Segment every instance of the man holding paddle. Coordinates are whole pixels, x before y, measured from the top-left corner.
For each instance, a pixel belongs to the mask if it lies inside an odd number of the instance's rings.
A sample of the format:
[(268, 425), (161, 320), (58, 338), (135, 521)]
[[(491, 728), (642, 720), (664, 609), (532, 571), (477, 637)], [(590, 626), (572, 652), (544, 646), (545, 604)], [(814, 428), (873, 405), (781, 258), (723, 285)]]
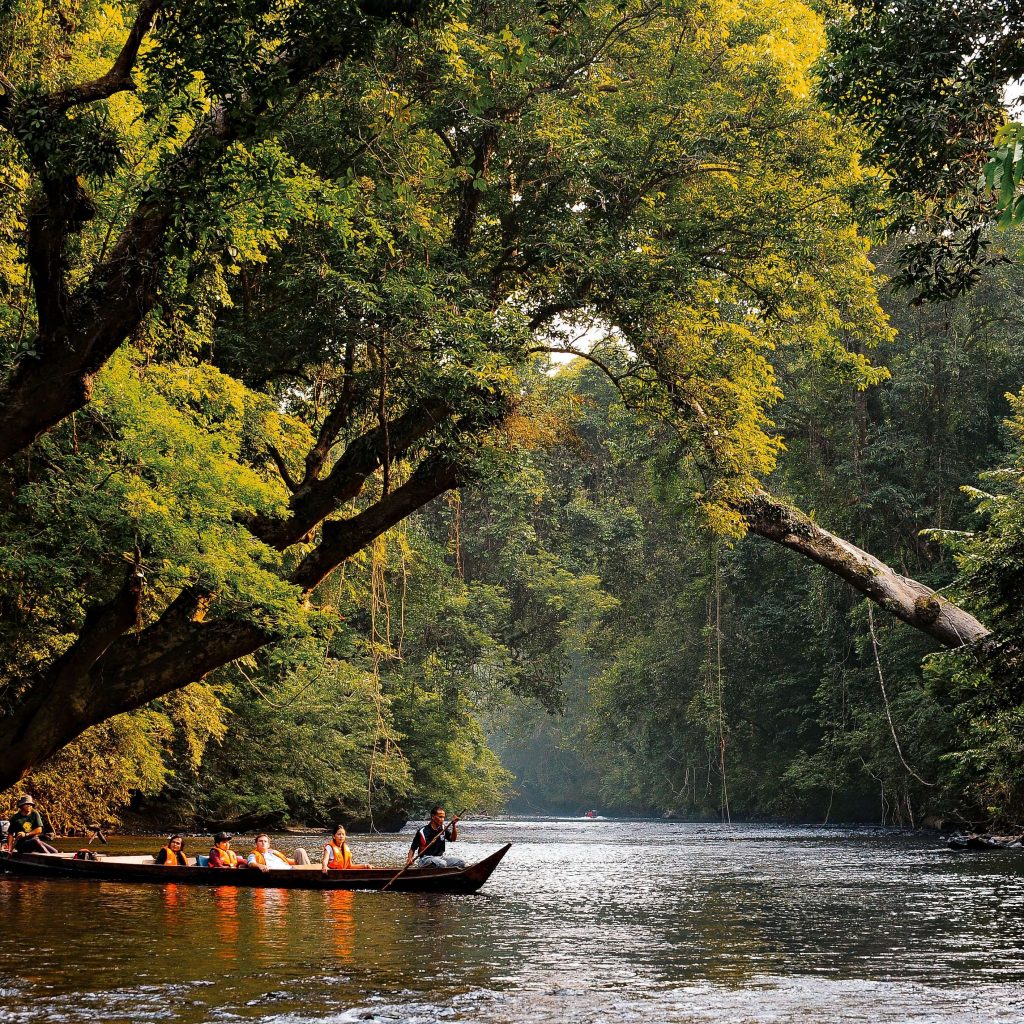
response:
[(460, 858), (445, 856), (446, 841), (455, 842), (458, 837), (457, 824), (460, 818), (456, 815), (446, 827), (445, 822), (446, 813), (442, 805), (435, 805), (431, 810), (430, 821), (415, 833), (407, 857), (406, 868), (411, 867), (416, 860), (420, 868), (465, 867), (465, 862)]

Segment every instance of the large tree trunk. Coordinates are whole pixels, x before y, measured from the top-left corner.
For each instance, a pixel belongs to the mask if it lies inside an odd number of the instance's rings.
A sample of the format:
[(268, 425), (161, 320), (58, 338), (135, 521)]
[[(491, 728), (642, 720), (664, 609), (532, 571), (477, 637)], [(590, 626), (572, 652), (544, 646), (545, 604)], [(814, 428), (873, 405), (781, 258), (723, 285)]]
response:
[[(202, 678), (210, 672), (279, 639), (271, 631), (253, 622), (209, 615), (215, 608), (215, 595), (200, 588), (185, 589), (147, 627), (132, 633), (142, 608), (143, 576), (135, 565), (119, 591), (108, 602), (91, 609), (73, 646), (38, 676), (25, 681), (26, 696), (10, 713), (0, 718), (0, 791), (15, 784), (26, 774), (92, 726), (118, 714), (131, 711)], [(437, 454), (423, 458), (409, 480), (349, 519), (324, 521), (319, 542), (294, 568), (289, 578), (301, 599), (346, 560), (434, 498), (460, 484), (460, 470), (451, 461)], [(343, 494), (357, 489), (347, 477), (334, 476), (332, 485)], [(361, 464), (352, 472), (363, 480)]]
[(820, 527), (800, 511), (773, 498), (765, 492), (759, 491), (739, 504), (737, 509), (743, 516), (750, 531), (799, 553), (828, 569), (907, 624), (926, 633), (944, 646), (954, 648), (987, 640), (992, 632), (972, 615), (922, 583), (901, 575), (868, 552)]

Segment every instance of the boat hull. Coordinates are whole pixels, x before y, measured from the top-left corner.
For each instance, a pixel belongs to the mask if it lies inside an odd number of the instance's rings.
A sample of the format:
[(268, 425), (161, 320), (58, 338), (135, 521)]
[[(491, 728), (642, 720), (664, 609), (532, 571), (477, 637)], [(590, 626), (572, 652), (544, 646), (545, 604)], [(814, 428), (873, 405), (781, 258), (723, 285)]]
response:
[(175, 884), (240, 888), (326, 890), (386, 890), (392, 892), (469, 894), (478, 892), (510, 848), (509, 843), (489, 856), (464, 868), (411, 869), (402, 873), (393, 868), (357, 868), (329, 871), (325, 877), (319, 867), (261, 871), (254, 869), (212, 869), (208, 867), (168, 867), (142, 863), (128, 863), (114, 859), (78, 860), (68, 856), (39, 854), (0, 854), (0, 870), (23, 877), (104, 881), (131, 884)]

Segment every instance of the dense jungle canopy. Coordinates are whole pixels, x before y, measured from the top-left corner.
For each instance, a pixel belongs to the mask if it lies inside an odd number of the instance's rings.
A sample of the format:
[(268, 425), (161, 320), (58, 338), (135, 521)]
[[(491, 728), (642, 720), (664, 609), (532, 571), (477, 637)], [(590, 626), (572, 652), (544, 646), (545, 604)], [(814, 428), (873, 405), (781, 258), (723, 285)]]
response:
[[(0, 0), (0, 787), (31, 787), (59, 828), (112, 819), (122, 808), (188, 822), (389, 821), (437, 797), (461, 809), (606, 807), (624, 811), (1019, 822), (1024, 811), (1024, 713), (1020, 694), (1024, 342), (1016, 199), (1024, 158), (997, 94), (1017, 67), (1004, 53), (961, 88), (937, 56), (951, 36), (940, 9), (910, 47), (894, 45), (919, 3), (849, 9), (781, 0), (620, 0), (606, 3), (229, 0), (190, 3)], [(913, 105), (934, 117), (912, 140), (895, 115)], [(984, 29), (960, 26), (965, 53)], [(908, 52), (925, 71), (900, 78)], [(939, 147), (941, 130), (971, 145)], [(960, 122), (941, 105), (956, 92)]]

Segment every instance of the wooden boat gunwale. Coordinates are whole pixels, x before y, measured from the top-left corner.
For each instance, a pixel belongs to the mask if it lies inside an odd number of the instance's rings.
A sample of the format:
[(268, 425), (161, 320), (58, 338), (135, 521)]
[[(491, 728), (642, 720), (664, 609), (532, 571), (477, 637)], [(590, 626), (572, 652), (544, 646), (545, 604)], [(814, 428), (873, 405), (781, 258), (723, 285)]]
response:
[[(115, 858), (92, 860), (76, 860), (70, 855), (24, 854), (0, 854), (0, 871), (24, 877), (101, 881), (142, 884), (176, 884), (240, 888), (266, 888), (320, 890), (380, 890), (397, 875), (399, 868), (357, 868), (330, 870), (325, 877), (318, 866), (288, 870), (222, 869), (203, 867), (169, 867), (147, 863), (133, 863)], [(388, 891), (469, 894), (480, 890), (512, 845), (506, 844), (492, 854), (463, 868), (415, 868), (405, 872), (389, 886)]]

